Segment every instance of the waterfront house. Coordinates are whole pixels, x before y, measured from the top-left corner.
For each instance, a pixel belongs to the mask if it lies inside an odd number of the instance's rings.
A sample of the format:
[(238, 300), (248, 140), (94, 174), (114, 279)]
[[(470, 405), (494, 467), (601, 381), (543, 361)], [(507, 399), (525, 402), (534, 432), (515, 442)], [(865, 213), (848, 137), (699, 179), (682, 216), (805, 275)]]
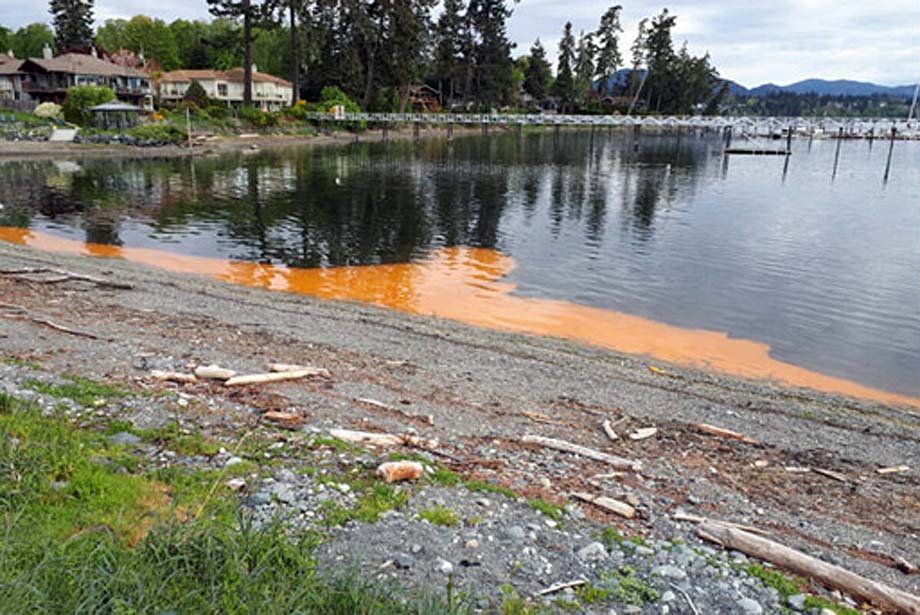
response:
[(15, 58), (11, 53), (0, 53), (0, 106), (11, 101), (22, 101), (22, 74), (21, 69), (22, 61)]
[[(243, 68), (235, 68), (227, 71), (209, 70), (179, 70), (166, 73), (157, 80), (157, 95), (160, 102), (177, 102), (181, 100), (193, 81), (197, 81), (212, 100), (219, 101), (229, 106), (238, 107), (243, 104), (244, 72)], [(266, 111), (276, 111), (289, 104), (292, 98), (293, 87), (291, 82), (265, 73), (258, 72), (254, 65), (252, 75), (252, 104)]]
[(20, 64), (23, 98), (27, 97), (37, 103), (46, 102), (62, 103), (66, 97), (67, 89), (73, 86), (92, 85), (106, 86), (112, 89), (120, 100), (148, 109), (152, 107), (150, 77), (140, 69), (128, 66), (122, 66), (101, 58), (93, 47), (90, 53), (68, 52), (52, 57), (50, 49), (46, 47), (42, 58), (29, 58)]

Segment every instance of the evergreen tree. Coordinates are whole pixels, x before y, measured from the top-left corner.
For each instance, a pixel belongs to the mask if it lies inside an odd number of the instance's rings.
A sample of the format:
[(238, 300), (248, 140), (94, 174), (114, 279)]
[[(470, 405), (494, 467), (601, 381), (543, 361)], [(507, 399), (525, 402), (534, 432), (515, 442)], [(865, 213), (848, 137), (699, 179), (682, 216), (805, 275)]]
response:
[(580, 105), (584, 105), (591, 97), (594, 87), (595, 64), (594, 59), (596, 52), (592, 34), (586, 34), (582, 31), (579, 38), (575, 68), (575, 90), (576, 102)]
[(524, 90), (539, 103), (545, 100), (549, 93), (552, 76), (551, 66), (547, 59), (545, 50), (538, 37), (531, 48), (525, 73), (525, 77), (523, 86)]
[(463, 0), (445, 0), (442, 12), (438, 20), (436, 31), (437, 42), (435, 53), (435, 73), (443, 96), (445, 96), (449, 107), (460, 87), (459, 79), (463, 58), (463, 39), (464, 31)]
[(210, 13), (217, 17), (242, 20), (243, 26), (244, 64), (243, 62), (244, 82), (243, 106), (252, 106), (252, 51), (253, 29), (268, 17), (266, 6), (259, 4), (259, 0), (207, 0)]
[(609, 8), (601, 18), (599, 28), (596, 34), (598, 41), (598, 52), (596, 64), (597, 77), (600, 81), (600, 91), (602, 95), (612, 96), (614, 92), (614, 78), (619, 67), (622, 63), (622, 57), (619, 48), (619, 34), (623, 31), (620, 20), (621, 6), (616, 5)]
[(91, 46), (93, 42), (93, 0), (50, 0), (50, 8), (55, 34), (55, 45), (59, 52), (70, 48), (86, 48)]
[(556, 78), (553, 85), (552, 94), (556, 97), (558, 106), (563, 112), (570, 110), (575, 98), (575, 86), (573, 74), (573, 65), (575, 61), (575, 40), (573, 35), (571, 22), (565, 22), (564, 33), (559, 45), (557, 71)]
[(672, 89), (674, 78), (675, 60), (676, 56), (673, 47), (671, 32), (676, 23), (676, 16), (670, 15), (667, 9), (663, 9), (661, 13), (650, 22), (645, 42), (645, 55), (648, 71), (646, 87), (646, 98), (647, 106), (651, 109), (654, 102), (654, 109), (661, 111), (663, 100), (678, 95)]
[(300, 98), (300, 73), (302, 61), (298, 29), (298, 16), (304, 14), (308, 9), (308, 0), (266, 0), (265, 11), (274, 20), (274, 24), (288, 23), (290, 76), (292, 85), (292, 95), (291, 106), (295, 105)]
[(634, 98), (638, 97), (644, 81), (641, 76), (641, 71), (645, 65), (646, 61), (646, 43), (648, 28), (648, 19), (644, 18), (639, 22), (637, 30), (637, 35), (631, 47), (631, 70), (629, 76), (629, 95)]
[(504, 0), (471, 0), (468, 11), (477, 37), (477, 43), (474, 48), (476, 97), (481, 108), (486, 108), (499, 105), (510, 100), (512, 95), (513, 73), (514, 65), (510, 54), (513, 45), (507, 37), (506, 22), (511, 13)]

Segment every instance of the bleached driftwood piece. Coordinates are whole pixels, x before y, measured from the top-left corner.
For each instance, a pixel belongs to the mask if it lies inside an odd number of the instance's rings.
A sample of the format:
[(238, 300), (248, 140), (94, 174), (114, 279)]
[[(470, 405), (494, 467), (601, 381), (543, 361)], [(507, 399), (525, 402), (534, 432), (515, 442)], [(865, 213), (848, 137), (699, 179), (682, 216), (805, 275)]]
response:
[(168, 381), (180, 383), (193, 383), (197, 382), (197, 378), (192, 374), (188, 374), (176, 372), (157, 370), (152, 370), (149, 375), (156, 380), (164, 381)]
[(272, 363), (268, 365), (269, 371), (281, 373), (298, 372), (312, 372), (308, 375), (313, 376), (330, 377), (329, 371), (324, 368), (320, 368), (313, 366), (306, 366), (293, 364), (277, 363)]
[(606, 453), (565, 441), (536, 435), (524, 435), (521, 440), (524, 443), (537, 445), (603, 462), (608, 464), (617, 469), (637, 469), (642, 465), (638, 462)]
[(732, 439), (752, 444), (757, 444), (757, 441), (745, 435), (738, 432), (704, 423), (699, 423), (694, 426), (700, 431), (707, 434), (725, 438)]
[(602, 428), (607, 436), (611, 441), (615, 441), (619, 439), (618, 435), (614, 429), (612, 424), (609, 419), (605, 419), (602, 424)]
[(358, 431), (342, 429), (331, 429), (329, 433), (333, 437), (349, 443), (360, 444), (368, 444), (376, 446), (387, 447), (406, 445), (427, 449), (432, 449), (438, 446), (438, 439), (428, 439), (408, 434), (392, 434)]
[(899, 590), (871, 580), (839, 567), (762, 537), (723, 525), (705, 522), (698, 530), (698, 535), (702, 538), (766, 561), (799, 575), (812, 578), (828, 587), (853, 595), (883, 608), (910, 615), (920, 615), (920, 598)]
[(274, 372), (270, 373), (241, 375), (230, 378), (225, 381), (225, 386), (239, 386), (257, 384), (262, 384), (293, 380), (302, 379), (308, 377), (320, 375), (315, 368), (307, 368), (297, 371)]
[(628, 504), (605, 496), (596, 496), (591, 494), (579, 492), (570, 494), (575, 498), (592, 504), (607, 511), (628, 519), (634, 518), (636, 513), (635, 508)]
[(213, 364), (206, 366), (200, 366), (196, 368), (194, 372), (196, 377), (203, 379), (227, 380), (237, 375), (236, 371), (220, 367)]

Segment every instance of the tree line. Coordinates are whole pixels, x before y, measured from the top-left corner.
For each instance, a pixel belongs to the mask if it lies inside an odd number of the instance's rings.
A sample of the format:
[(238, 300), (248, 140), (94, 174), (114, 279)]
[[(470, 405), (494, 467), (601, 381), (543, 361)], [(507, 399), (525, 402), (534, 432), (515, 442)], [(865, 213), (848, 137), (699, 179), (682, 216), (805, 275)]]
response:
[(336, 85), (368, 111), (404, 111), (414, 85), (427, 84), (439, 91), (442, 105), (448, 109), (485, 110), (506, 107), (551, 107), (567, 112), (641, 111), (667, 113), (716, 113), (728, 90), (707, 55), (692, 56), (685, 45), (676, 49), (671, 35), (677, 18), (667, 10), (641, 22), (627, 51), (621, 19), (622, 7), (614, 4), (601, 15), (596, 30), (574, 34), (571, 22), (564, 24), (554, 71), (543, 44), (538, 38), (527, 53), (513, 59), (514, 44), (507, 36), (507, 22), (513, 11), (509, 0), (441, 0), (441, 12), (435, 17), (436, 0), (206, 0), (213, 21), (163, 20), (141, 15), (126, 19), (109, 19), (93, 31), (93, 0), (50, 0), (53, 30), (43, 24), (31, 24), (13, 32), (0, 27), (0, 48), (10, 47), (18, 57), (38, 56), (46, 43), (59, 51), (97, 45), (108, 51), (126, 49), (143, 55), (155, 70), (245, 67), (245, 101), (251, 101), (251, 67), (254, 62), (262, 71), (293, 80), (295, 98), (315, 98), (324, 86)]

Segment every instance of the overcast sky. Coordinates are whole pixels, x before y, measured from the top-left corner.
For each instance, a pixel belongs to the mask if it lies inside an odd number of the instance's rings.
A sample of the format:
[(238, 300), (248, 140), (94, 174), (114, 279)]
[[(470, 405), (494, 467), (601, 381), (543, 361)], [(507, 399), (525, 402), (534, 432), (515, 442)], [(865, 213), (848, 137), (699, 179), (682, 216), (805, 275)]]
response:
[[(615, 0), (623, 3), (625, 57), (640, 18), (658, 13), (666, 5), (678, 18), (674, 41), (679, 45), (686, 39), (693, 53), (709, 51), (722, 76), (750, 87), (770, 81), (783, 85), (809, 77), (870, 81), (887, 85), (913, 85), (920, 77), (920, 0), (715, 0)], [(514, 14), (509, 23), (509, 35), (518, 45), (515, 55), (525, 53), (538, 35), (553, 57), (564, 21), (572, 20), (575, 32), (593, 30), (609, 3), (596, 0), (522, 0), (514, 6)], [(170, 21), (176, 18), (207, 18), (206, 0), (96, 0), (96, 21), (142, 13)], [(43, 0), (0, 0), (0, 24), (15, 28), (31, 22), (49, 20)]]

